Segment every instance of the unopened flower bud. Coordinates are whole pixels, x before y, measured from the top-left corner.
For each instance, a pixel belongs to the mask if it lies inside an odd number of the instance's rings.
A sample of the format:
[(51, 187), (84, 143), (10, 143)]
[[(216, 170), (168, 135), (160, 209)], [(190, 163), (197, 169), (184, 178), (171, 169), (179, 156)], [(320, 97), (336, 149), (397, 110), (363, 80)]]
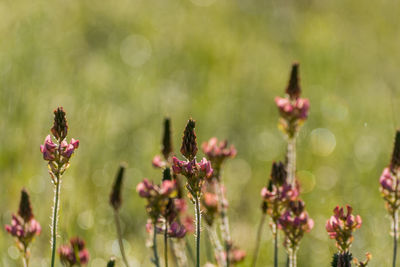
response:
[(181, 151), (182, 155), (190, 161), (194, 159), (197, 153), (198, 149), (197, 147), (196, 136), (194, 129), (195, 129), (195, 121), (191, 119), (189, 119), (189, 120), (184, 131), (184, 133), (182, 142)]
[(286, 166), (281, 162), (276, 163), (275, 161), (272, 166), (271, 173), (271, 179), (274, 184), (278, 186), (280, 186), (286, 183), (287, 174), (286, 170)]
[(55, 138), (61, 141), (67, 136), (68, 130), (68, 126), (66, 118), (66, 114), (63, 109), (63, 107), (59, 107), (55, 110), (54, 111), (54, 123), (52, 129), (51, 127), (51, 131)]
[(21, 192), (21, 196), (18, 214), (23, 218), (25, 222), (27, 222), (31, 220), (34, 216), (32, 210), (28, 192), (24, 189), (22, 189)]
[(172, 142), (171, 129), (170, 124), (170, 120), (169, 118), (165, 118), (164, 123), (164, 130), (162, 144), (163, 145), (162, 149), (162, 153), (165, 159), (168, 160), (169, 157), (173, 150)]
[(121, 191), (123, 180), (125, 168), (125, 164), (121, 164), (118, 172), (113, 185), (110, 197), (110, 203), (112, 207), (116, 210), (118, 210), (122, 204)]
[(107, 267), (115, 267), (115, 258), (114, 257), (110, 258), (110, 259), (107, 264)]
[(299, 65), (298, 63), (293, 63), (290, 77), (287, 89), (286, 88), (286, 92), (292, 100), (296, 99), (300, 96), (301, 92), (299, 74), (298, 75)]
[(397, 170), (400, 166), (400, 130), (397, 130), (396, 133), (394, 145), (390, 167), (390, 168), (393, 173), (397, 171)]

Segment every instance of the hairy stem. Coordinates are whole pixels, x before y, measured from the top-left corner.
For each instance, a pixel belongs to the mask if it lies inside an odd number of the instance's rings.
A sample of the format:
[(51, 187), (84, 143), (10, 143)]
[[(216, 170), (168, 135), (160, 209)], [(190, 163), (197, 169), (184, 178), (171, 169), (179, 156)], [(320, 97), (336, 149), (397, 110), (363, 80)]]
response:
[(397, 250), (398, 228), (398, 211), (396, 210), (393, 214), (393, 236), (394, 240), (393, 247), (393, 267), (396, 267)]
[(287, 172), (288, 182), (292, 184), (294, 187), (295, 183), (296, 161), (296, 137), (289, 137), (287, 141), (288, 142), (287, 153)]
[(25, 247), (24, 246), (24, 251), (22, 259), (23, 263), (23, 265), (24, 267), (28, 267), (29, 263), (28, 253), (28, 249)]
[(227, 215), (227, 206), (225, 197), (222, 188), (222, 182), (220, 177), (219, 180), (214, 182), (216, 192), (218, 197), (218, 202), (220, 206), (220, 213), (221, 223), (220, 225), (222, 237), (224, 241), (225, 245), (226, 261), (225, 267), (229, 267), (230, 263), (229, 256), (230, 251), (232, 242), (231, 239), (229, 227), (229, 219)]
[(124, 263), (126, 267), (129, 267), (129, 264), (127, 259), (126, 256), (123, 243), (122, 233), (119, 216), (118, 211), (119, 210), (114, 209), (114, 214), (115, 222), (118, 238), (119, 246), (121, 255)]
[(54, 201), (51, 230), (51, 242), (52, 246), (51, 263), (51, 267), (54, 267), (55, 263), (56, 244), (57, 230), (58, 217), (59, 203), (60, 194), (61, 180), (59, 175), (58, 173), (55, 179), (55, 188)]
[(153, 251), (154, 259), (152, 260), (156, 267), (158, 267), (160, 266), (158, 253), (157, 250), (157, 241), (156, 236), (157, 238), (157, 233), (156, 222), (154, 222), (153, 225)]
[(164, 257), (165, 267), (168, 267), (168, 225), (167, 218), (165, 222), (164, 237)]
[(207, 226), (207, 230), (209, 235), (210, 240), (214, 248), (215, 253), (218, 266), (225, 266), (224, 253), (223, 254), (224, 249), (219, 239), (218, 235), (214, 226)]
[(265, 223), (266, 215), (266, 213), (263, 213), (259, 223), (257, 232), (255, 246), (252, 262), (251, 266), (254, 267), (256, 266), (257, 259), (258, 257), (261, 240), (262, 233), (263, 227)]
[(278, 225), (276, 222), (274, 225), (274, 267), (277, 267), (278, 265)]
[(297, 249), (295, 248), (293, 248), (289, 250), (289, 267), (296, 267), (297, 265)]
[(201, 224), (201, 220), (200, 201), (200, 197), (196, 195), (195, 198), (195, 204), (196, 222), (196, 267), (200, 267), (200, 238)]

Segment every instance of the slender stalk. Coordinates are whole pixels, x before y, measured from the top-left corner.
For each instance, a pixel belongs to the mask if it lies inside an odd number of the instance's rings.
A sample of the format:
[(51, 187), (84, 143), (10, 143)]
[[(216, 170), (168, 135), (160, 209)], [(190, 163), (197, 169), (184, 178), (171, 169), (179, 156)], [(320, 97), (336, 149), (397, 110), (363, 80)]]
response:
[(293, 248), (289, 250), (289, 267), (296, 267), (297, 265), (297, 249), (295, 248)]
[(393, 234), (394, 238), (393, 249), (393, 267), (396, 267), (397, 249), (398, 229), (398, 211), (396, 210), (393, 214)]
[(22, 259), (23, 265), (24, 267), (28, 267), (28, 262), (29, 262), (27, 254), (27, 248), (24, 248), (24, 253)]
[(292, 184), (293, 185), (295, 185), (295, 181), (296, 163), (296, 137), (288, 137), (287, 144), (288, 142), (287, 153), (287, 168), (288, 182)]
[(52, 246), (51, 263), (51, 267), (54, 267), (55, 261), (56, 244), (57, 230), (58, 216), (59, 204), (60, 192), (61, 180), (59, 175), (58, 173), (54, 180), (55, 182), (55, 189), (54, 200), (53, 213), (51, 231), (51, 242)]
[(225, 259), (224, 252), (223, 254), (224, 249), (221, 243), (215, 228), (214, 226), (207, 226), (207, 230), (209, 235), (210, 240), (215, 250), (216, 259), (218, 266), (225, 266), (225, 262), (224, 257)]
[(195, 204), (196, 222), (196, 267), (200, 267), (200, 240), (201, 222), (200, 201), (200, 197), (196, 195), (195, 198)]
[(258, 257), (261, 240), (262, 233), (263, 227), (265, 223), (266, 215), (266, 213), (263, 213), (258, 226), (257, 234), (256, 239), (254, 252), (251, 266), (254, 267), (256, 266), (257, 259)]
[(165, 223), (164, 236), (164, 257), (165, 267), (168, 267), (168, 223), (166, 219)]
[(220, 225), (222, 237), (223, 237), (225, 245), (226, 261), (226, 267), (229, 267), (230, 264), (229, 255), (232, 242), (231, 239), (229, 227), (229, 220), (227, 214), (227, 207), (225, 197), (223, 193), (221, 177), (220, 176), (218, 180), (214, 182), (215, 192), (216, 190), (218, 198), (218, 202), (220, 206), (220, 213), (221, 223)]
[(129, 264), (127, 259), (126, 256), (124, 248), (122, 236), (122, 232), (120, 222), (118, 211), (117, 209), (114, 209), (114, 214), (115, 222), (118, 238), (119, 246), (121, 255), (124, 263), (126, 267), (129, 267)]
[(175, 266), (182, 267), (188, 267), (188, 261), (185, 250), (185, 243), (186, 245), (185, 239), (170, 239), (170, 246), (172, 249), (172, 255), (174, 256), (175, 260)]
[(274, 228), (274, 267), (277, 267), (278, 265), (278, 225), (276, 222), (274, 225), (275, 230)]
[(154, 259), (152, 260), (156, 267), (160, 267), (159, 258), (157, 250), (157, 242), (156, 238), (157, 234), (156, 222), (154, 222), (153, 225), (153, 251)]

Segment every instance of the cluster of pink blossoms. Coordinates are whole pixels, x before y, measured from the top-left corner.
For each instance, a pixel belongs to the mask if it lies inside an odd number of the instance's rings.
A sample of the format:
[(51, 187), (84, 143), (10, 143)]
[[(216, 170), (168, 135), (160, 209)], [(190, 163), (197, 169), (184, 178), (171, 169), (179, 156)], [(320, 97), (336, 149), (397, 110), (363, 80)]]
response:
[(380, 190), (384, 199), (386, 202), (388, 210), (392, 213), (393, 211), (397, 210), (400, 206), (400, 182), (399, 177), (391, 171), (389, 167), (388, 167), (384, 169), (379, 181), (380, 183)]
[(236, 156), (237, 152), (234, 146), (232, 145), (228, 147), (228, 143), (226, 140), (218, 142), (218, 138), (214, 137), (209, 140), (210, 141), (202, 143), (202, 148), (203, 152), (211, 163), (214, 169), (214, 170), (218, 170), (218, 173), (214, 173), (214, 175), (219, 174), (219, 170), (223, 162), (228, 158), (232, 158)]
[(137, 185), (136, 189), (140, 197), (147, 199), (147, 204), (146, 209), (149, 215), (153, 222), (156, 222), (161, 214), (164, 214), (170, 199), (172, 197), (176, 194), (176, 181), (164, 180), (161, 185), (154, 185), (154, 183), (145, 178), (142, 182)]
[(283, 98), (281, 97), (276, 97), (275, 102), (281, 115), (280, 126), (285, 133), (289, 135), (289, 137), (293, 137), (298, 131), (299, 126), (307, 119), (310, 106), (309, 100), (304, 98), (300, 98), (301, 91), (298, 74), (299, 65), (296, 63), (293, 64), (290, 78), (288, 86), (286, 90), (287, 96)]
[(55, 144), (52, 140), (50, 135), (47, 135), (45, 139), (44, 144), (40, 146), (40, 150), (43, 155), (44, 160), (49, 161), (53, 161), (59, 158), (60, 162), (67, 163), (70, 158), (74, 152), (79, 146), (79, 140), (75, 140), (73, 137), (68, 145), (67, 140), (63, 140), (60, 145)]
[(340, 252), (348, 252), (349, 249), (353, 240), (352, 234), (356, 229), (360, 228), (362, 224), (362, 220), (360, 216), (356, 214), (356, 216), (352, 214), (353, 209), (347, 204), (347, 213), (344, 212), (344, 208), (337, 206), (333, 211), (334, 215), (327, 221), (326, 225), (326, 229), (330, 238), (336, 240), (336, 245)]
[(34, 217), (29, 199), (29, 195), (24, 188), (21, 192), (21, 199), (18, 214), (12, 214), (12, 219), (10, 225), (5, 225), (6, 231), (16, 238), (17, 243), (18, 247), (22, 252), (26, 251), (30, 243), (31, 243), (35, 236), (38, 236), (41, 232), (41, 227), (39, 223), (34, 219)]
[(85, 248), (85, 244), (84, 240), (83, 240), (78, 237), (75, 237), (70, 239), (69, 244), (63, 245), (58, 249), (58, 251), (62, 264), (69, 267), (76, 266), (86, 265), (89, 261), (89, 253), (87, 249)]
[(287, 182), (287, 174), (285, 169), (286, 167), (283, 163), (279, 162), (279, 163), (274, 162), (272, 166), (271, 174), (271, 178), (269, 182), (268, 186), (262, 188), (261, 195), (265, 204), (263, 210), (265, 212), (270, 215), (274, 223), (276, 224), (286, 208), (289, 202), (297, 199), (299, 195), (299, 191), (298, 186), (294, 186)]
[(284, 245), (287, 249), (296, 250), (304, 234), (308, 232), (312, 229), (314, 225), (314, 221), (310, 218), (305, 210), (305, 203), (301, 200), (296, 200), (294, 201), (290, 201), (287, 209), (279, 219), (278, 227), (285, 233), (285, 238)]

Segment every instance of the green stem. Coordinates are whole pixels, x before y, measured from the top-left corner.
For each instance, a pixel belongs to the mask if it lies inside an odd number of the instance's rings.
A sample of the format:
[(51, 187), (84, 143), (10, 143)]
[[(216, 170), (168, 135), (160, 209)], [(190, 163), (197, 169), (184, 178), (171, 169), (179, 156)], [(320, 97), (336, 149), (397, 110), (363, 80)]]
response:
[(201, 222), (200, 203), (199, 196), (196, 195), (195, 198), (195, 204), (196, 222), (196, 267), (200, 267), (200, 240)]
[(253, 258), (251, 266), (254, 267), (256, 266), (257, 259), (258, 257), (261, 240), (262, 232), (266, 217), (266, 213), (263, 213), (261, 218), (259, 224), (257, 232), (255, 247), (254, 251)]
[(295, 186), (295, 182), (296, 162), (296, 137), (289, 137), (287, 143), (288, 141), (287, 154), (287, 170), (288, 182)]
[(24, 253), (22, 258), (23, 264), (24, 267), (28, 267), (28, 262), (29, 262), (27, 254), (27, 248), (24, 248)]
[(165, 224), (164, 239), (164, 253), (165, 267), (168, 267), (168, 223), (166, 218)]
[(119, 245), (120, 250), (123, 261), (126, 267), (129, 267), (129, 264), (127, 259), (126, 256), (124, 248), (122, 236), (122, 232), (120, 222), (118, 211), (119, 210), (114, 209), (114, 215), (116, 227), (118, 239)]
[(397, 249), (397, 235), (398, 229), (398, 213), (396, 210), (393, 215), (393, 232), (394, 236), (393, 251), (393, 267), (396, 267)]
[(278, 225), (279, 224), (275, 223), (274, 228), (275, 228), (274, 231), (274, 267), (277, 267), (278, 265)]
[(154, 263), (156, 267), (158, 267), (160, 266), (158, 253), (157, 250), (157, 242), (156, 237), (157, 233), (156, 222), (154, 222), (153, 225), (153, 252), (154, 256), (153, 263)]
[(51, 267), (54, 267), (55, 261), (56, 244), (57, 230), (58, 216), (59, 204), (60, 192), (61, 180), (58, 173), (56, 177), (55, 182), (55, 191), (54, 200), (53, 213), (52, 224), (51, 231), (52, 229), (51, 238), (52, 249), (51, 262)]

